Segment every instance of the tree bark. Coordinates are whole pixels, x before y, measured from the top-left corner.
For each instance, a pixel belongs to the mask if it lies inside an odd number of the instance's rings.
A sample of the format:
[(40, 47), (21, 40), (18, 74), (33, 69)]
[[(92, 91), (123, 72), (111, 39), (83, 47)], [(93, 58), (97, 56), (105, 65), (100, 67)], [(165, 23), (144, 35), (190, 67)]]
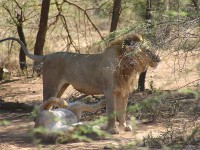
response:
[(112, 17), (110, 30), (111, 34), (110, 37), (110, 41), (114, 39), (115, 38), (115, 34), (111, 32), (113, 32), (116, 31), (118, 22), (119, 22), (119, 19), (121, 7), (121, 0), (114, 0), (113, 8)]
[[(42, 3), (41, 13), (40, 18), (39, 29), (37, 35), (36, 42), (34, 48), (34, 54), (37, 55), (43, 55), (43, 49), (45, 42), (46, 35), (48, 22), (48, 17), (50, 5), (50, 0), (43, 0)], [(41, 69), (42, 68), (38, 67), (40, 63), (35, 61), (34, 64), (33, 68), (33, 72), (36, 72), (39, 77), (41, 74)]]
[[(24, 44), (26, 46), (27, 46), (24, 33), (23, 31), (23, 27), (22, 12), (21, 14), (17, 14), (17, 18), (16, 16), (18, 22), (17, 25), (17, 29), (18, 35), (20, 39)], [(24, 69), (27, 69), (26, 58), (26, 56), (22, 48), (20, 48), (19, 58), (19, 62), (20, 68), (23, 72)]]
[(144, 91), (145, 89), (145, 82), (147, 70), (143, 72), (142, 72), (139, 77), (138, 84), (138, 91)]
[(152, 26), (151, 21), (152, 16), (151, 13), (151, 0), (146, 0), (146, 18), (145, 16), (147, 27), (147, 34), (149, 37), (151, 30)]
[(170, 9), (170, 0), (165, 0), (165, 3), (164, 3), (166, 7), (166, 11), (169, 11)]
[[(147, 34), (150, 35), (150, 31), (152, 27), (151, 22), (151, 0), (146, 0), (146, 16), (147, 30)], [(143, 72), (142, 72), (139, 77), (138, 84), (138, 91), (144, 91), (145, 89), (145, 82), (147, 70)]]
[(34, 54), (37, 55), (43, 55), (43, 49), (45, 42), (46, 34), (47, 30), (48, 18), (50, 3), (50, 0), (43, 0), (42, 3), (41, 14), (40, 18), (39, 29), (37, 35), (36, 41), (34, 49)]

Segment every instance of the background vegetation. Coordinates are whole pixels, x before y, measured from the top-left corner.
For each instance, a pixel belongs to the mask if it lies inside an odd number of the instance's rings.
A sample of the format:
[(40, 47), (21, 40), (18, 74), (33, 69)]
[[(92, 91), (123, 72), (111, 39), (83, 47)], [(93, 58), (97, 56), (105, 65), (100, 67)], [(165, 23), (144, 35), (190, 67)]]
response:
[[(198, 60), (200, 51), (200, 1), (198, 0), (109, 0), (45, 0), (41, 1), (35, 0), (0, 0), (0, 39), (12, 36), (20, 38), (27, 46), (31, 53), (40, 54), (46, 54), (61, 51), (70, 51), (84, 53), (100, 53), (110, 39), (115, 38), (132, 31), (143, 35), (152, 50), (153, 48), (161, 57), (162, 61), (167, 61), (166, 65), (170, 70), (170, 77), (174, 79), (164, 84), (160, 85), (160, 89), (157, 88), (155, 81), (149, 81), (150, 92), (156, 94), (149, 97), (141, 97), (145, 100), (141, 102), (135, 101), (129, 104), (134, 106), (130, 108), (130, 113), (135, 115), (139, 119), (148, 119), (148, 122), (153, 122), (162, 118), (170, 118), (170, 116), (180, 115), (184, 111), (184, 117), (193, 116), (192, 120), (194, 124), (184, 128), (184, 130), (174, 130), (170, 124), (168, 127), (169, 131), (160, 136), (156, 137), (150, 135), (144, 139), (144, 145), (151, 147), (160, 147), (164, 144), (168, 145), (179, 144), (185, 145), (193, 143), (198, 143), (200, 133), (199, 130), (199, 120), (197, 116), (199, 115), (199, 102), (200, 60)], [(6, 68), (10, 72), (9, 76), (28, 76), (32, 75), (32, 69), (33, 65), (32, 60), (26, 59), (18, 44), (11, 42), (5, 42), (0, 44), (0, 68)], [(167, 86), (172, 82), (177, 82), (181, 77), (185, 79), (186, 83), (180, 86), (177, 84), (177, 88), (167, 94), (161, 90), (171, 88)], [(179, 97), (185, 97), (182, 99), (195, 99), (190, 104), (192, 105), (188, 105)], [(179, 91), (183, 87), (188, 87), (193, 84), (192, 89), (186, 89), (186, 95), (184, 91)], [(185, 135), (187, 128), (195, 129), (189, 134)], [(195, 74), (195, 79), (189, 80), (190, 76)], [(188, 93), (193, 95), (193, 98), (187, 97)], [(24, 74), (26, 69), (28, 67), (28, 74)], [(163, 70), (163, 76), (167, 76), (164, 69)], [(178, 90), (178, 96), (174, 92)], [(187, 126), (188, 120), (183, 126)], [(1, 78), (6, 78), (6, 74)]]
[[(166, 50), (191, 52), (192, 51), (197, 51), (199, 47), (199, 4), (198, 0), (138, 0), (134, 1), (126, 0), (121, 0), (120, 14), (117, 31), (120, 34), (132, 30), (148, 36), (147, 38), (151, 41), (152, 47), (155, 47), (157, 50), (162, 51)], [(112, 17), (113, 1), (111, 0), (91, 0), (83, 1), (51, 0), (49, 4), (50, 8), (48, 18), (47, 30), (44, 48), (44, 54), (56, 51), (75, 51), (93, 53), (94, 51), (93, 45), (105, 40), (109, 35), (110, 26)], [(34, 48), (34, 44), (36, 41), (40, 23), (40, 19), (42, 16), (41, 9), (42, 5), (41, 1), (37, 1), (33, 0), (29, 1), (19, 0), (2, 0), (0, 3), (1, 18), (0, 31), (1, 38), (11, 36), (20, 37), (19, 26), (21, 26), (24, 33), (24, 39), (27, 43), (27, 47), (32, 51)], [(19, 55), (18, 49), (18, 45), (6, 42), (6, 43), (1, 44), (1, 66), (7, 66), (12, 63), (13, 59), (11, 55), (15, 56)], [(149, 8), (150, 18), (147, 20), (147, 4), (150, 4)], [(148, 29), (150, 25), (150, 30)]]

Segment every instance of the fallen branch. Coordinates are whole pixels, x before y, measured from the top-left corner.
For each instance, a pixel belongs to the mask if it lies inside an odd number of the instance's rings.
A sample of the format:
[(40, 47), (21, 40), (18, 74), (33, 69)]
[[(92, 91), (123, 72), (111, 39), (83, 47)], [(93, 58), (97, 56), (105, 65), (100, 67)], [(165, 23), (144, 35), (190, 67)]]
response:
[(198, 81), (200, 81), (200, 79), (197, 79), (193, 81), (186, 84), (185, 85), (173, 90), (174, 91), (176, 91), (189, 85), (194, 83)]

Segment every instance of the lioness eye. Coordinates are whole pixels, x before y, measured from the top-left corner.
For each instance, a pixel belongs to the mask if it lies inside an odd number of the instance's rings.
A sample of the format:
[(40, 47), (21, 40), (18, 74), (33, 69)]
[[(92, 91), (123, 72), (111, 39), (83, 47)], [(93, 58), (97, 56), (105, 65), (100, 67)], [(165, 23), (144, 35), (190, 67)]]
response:
[(160, 62), (162, 60), (157, 56), (156, 58), (157, 62)]

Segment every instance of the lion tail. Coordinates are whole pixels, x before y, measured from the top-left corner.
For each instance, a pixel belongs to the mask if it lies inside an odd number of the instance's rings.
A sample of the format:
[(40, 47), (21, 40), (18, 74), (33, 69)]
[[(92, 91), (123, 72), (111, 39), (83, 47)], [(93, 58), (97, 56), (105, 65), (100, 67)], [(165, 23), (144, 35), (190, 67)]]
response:
[(49, 99), (43, 103), (40, 107), (40, 111), (44, 110), (48, 110), (53, 106), (55, 106), (61, 108), (65, 108), (69, 105), (68, 104), (65, 100), (63, 100), (59, 98), (53, 97)]
[(35, 61), (43, 62), (45, 57), (46, 56), (40, 55), (34, 55), (30, 53), (29, 52), (25, 45), (24, 44), (21, 40), (14, 37), (10, 37), (0, 40), (0, 43), (7, 40), (13, 40), (18, 42), (21, 46), (25, 54), (31, 59)]

